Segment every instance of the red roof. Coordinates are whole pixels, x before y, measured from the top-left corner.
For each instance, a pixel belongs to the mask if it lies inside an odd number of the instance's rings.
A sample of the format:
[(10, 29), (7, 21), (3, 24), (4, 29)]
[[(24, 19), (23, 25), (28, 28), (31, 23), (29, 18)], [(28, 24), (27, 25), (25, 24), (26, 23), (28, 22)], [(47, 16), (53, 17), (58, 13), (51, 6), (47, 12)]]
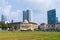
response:
[(47, 24), (45, 23), (41, 23), (41, 25)]
[(13, 23), (8, 23), (11, 24), (34, 24), (39, 25), (37, 23), (31, 22), (26, 23), (22, 22), (15, 22)]

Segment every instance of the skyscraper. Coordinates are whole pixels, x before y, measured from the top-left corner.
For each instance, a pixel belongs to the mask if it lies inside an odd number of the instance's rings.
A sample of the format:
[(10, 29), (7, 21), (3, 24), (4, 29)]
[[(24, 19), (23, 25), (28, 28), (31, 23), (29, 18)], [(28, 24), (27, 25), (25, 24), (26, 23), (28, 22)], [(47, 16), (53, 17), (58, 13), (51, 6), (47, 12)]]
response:
[(4, 22), (5, 21), (5, 17), (2, 13), (1, 17), (1, 21)]
[(31, 14), (30, 10), (25, 10), (27, 11), (23, 11), (23, 21), (26, 20), (29, 22), (31, 21)]
[(51, 9), (53, 10), (49, 10), (47, 13), (48, 18), (47, 16), (48, 21), (48, 24), (55, 24), (56, 22), (56, 10), (55, 9)]

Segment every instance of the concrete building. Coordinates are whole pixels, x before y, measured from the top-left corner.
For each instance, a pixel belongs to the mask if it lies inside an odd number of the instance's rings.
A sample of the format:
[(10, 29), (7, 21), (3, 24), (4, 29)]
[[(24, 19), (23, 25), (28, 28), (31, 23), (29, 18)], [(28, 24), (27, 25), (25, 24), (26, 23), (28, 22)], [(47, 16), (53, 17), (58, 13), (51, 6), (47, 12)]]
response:
[(41, 31), (42, 30), (46, 30), (46, 26), (45, 23), (44, 23), (40, 24)]
[(60, 32), (60, 22), (59, 22), (55, 24), (55, 30), (59, 30)]
[(46, 31), (48, 27), (46, 23), (41, 23), (39, 26), (39, 30), (41, 30)]
[(51, 24), (41, 23), (39, 26), (39, 30), (48, 31), (54, 31), (55, 29), (55, 24)]
[(33, 30), (38, 28), (38, 24), (33, 22), (29, 22), (25, 20), (24, 22), (20, 22), (10, 23), (12, 25), (17, 27), (17, 30)]
[(54, 31), (55, 29), (55, 24), (47, 24), (46, 27), (47, 25), (47, 30)]

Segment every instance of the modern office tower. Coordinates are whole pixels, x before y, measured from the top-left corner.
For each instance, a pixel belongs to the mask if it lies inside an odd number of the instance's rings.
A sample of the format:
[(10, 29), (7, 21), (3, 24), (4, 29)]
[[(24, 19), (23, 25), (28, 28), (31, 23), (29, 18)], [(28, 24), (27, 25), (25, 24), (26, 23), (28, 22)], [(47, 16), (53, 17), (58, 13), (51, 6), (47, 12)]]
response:
[(48, 24), (55, 24), (56, 22), (56, 10), (54, 9), (50, 10), (47, 12), (47, 14)]
[(4, 15), (2, 13), (1, 17), (1, 21), (4, 22), (6, 21), (4, 20), (6, 20)]
[(27, 11), (23, 11), (23, 23), (25, 19), (26, 20), (29, 22), (31, 21), (31, 11), (29, 10), (25, 10)]
[(58, 17), (56, 17), (56, 23), (58, 23)]

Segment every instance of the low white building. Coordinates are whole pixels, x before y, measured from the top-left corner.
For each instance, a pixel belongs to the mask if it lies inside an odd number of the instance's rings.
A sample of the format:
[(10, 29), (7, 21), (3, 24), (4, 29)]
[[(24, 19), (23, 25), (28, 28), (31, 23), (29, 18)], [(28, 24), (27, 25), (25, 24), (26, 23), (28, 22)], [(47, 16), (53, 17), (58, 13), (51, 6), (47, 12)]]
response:
[(38, 28), (38, 24), (33, 22), (23, 21), (25, 22), (20, 22), (10, 23), (11, 25), (16, 26), (17, 26), (17, 29), (20, 30), (33, 30)]
[(40, 27), (40, 30), (44, 30), (44, 31), (48, 30), (52, 30), (50, 31), (55, 30), (55, 24), (51, 24), (41, 23), (39, 27)]
[(55, 24), (55, 30), (60, 30), (60, 22), (59, 22)]
[(48, 30), (52, 30), (50, 31), (55, 30), (55, 24), (47, 24)]
[(41, 23), (39, 27), (40, 27), (40, 30), (46, 30), (47, 28), (46, 24), (45, 23)]

